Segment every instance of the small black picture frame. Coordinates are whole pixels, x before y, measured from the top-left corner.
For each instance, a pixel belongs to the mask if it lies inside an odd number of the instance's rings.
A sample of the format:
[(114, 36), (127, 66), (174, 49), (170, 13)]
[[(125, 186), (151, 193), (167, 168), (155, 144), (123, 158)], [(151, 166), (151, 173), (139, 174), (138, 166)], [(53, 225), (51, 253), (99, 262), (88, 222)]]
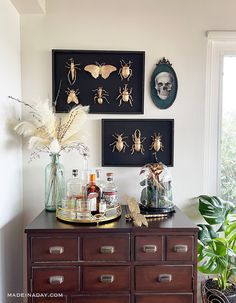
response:
[(166, 109), (170, 107), (174, 102), (176, 98), (177, 94), (178, 86), (178, 82), (176, 74), (169, 60), (163, 58), (157, 64), (155, 69), (152, 74), (150, 83), (151, 97), (155, 105), (160, 109)]
[(64, 113), (69, 111), (78, 104), (91, 106), (89, 112), (95, 114), (143, 114), (144, 110), (144, 75), (145, 55), (145, 51), (114, 51), (64, 50), (52, 49), (52, 94), (53, 104), (56, 112), (60, 113)]
[[(173, 166), (174, 162), (174, 119), (102, 119), (102, 166), (138, 167), (147, 164), (147, 163), (160, 162), (168, 166)], [(142, 138), (140, 142), (144, 151), (143, 152), (134, 150), (134, 143), (133, 139), (135, 135)], [(159, 151), (156, 152), (154, 148), (151, 148), (154, 140), (157, 136), (160, 136), (161, 147)], [(144, 136), (147, 138), (143, 140)], [(117, 144), (116, 142), (122, 140)], [(121, 135), (121, 137), (117, 137)]]

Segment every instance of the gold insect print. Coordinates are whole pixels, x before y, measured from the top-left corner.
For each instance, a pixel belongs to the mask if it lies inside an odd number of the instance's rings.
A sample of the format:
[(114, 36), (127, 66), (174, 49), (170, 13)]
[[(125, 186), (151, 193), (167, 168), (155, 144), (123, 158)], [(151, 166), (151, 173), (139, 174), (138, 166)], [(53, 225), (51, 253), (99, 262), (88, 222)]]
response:
[(162, 137), (159, 132), (157, 136), (155, 132), (154, 135), (155, 136), (151, 136), (152, 140), (152, 142), (150, 146), (149, 150), (153, 150), (152, 149), (157, 152), (160, 150), (162, 151), (164, 150), (164, 146), (161, 139)]
[(145, 150), (142, 143), (143, 143), (146, 138), (147, 137), (141, 137), (141, 131), (138, 129), (136, 129), (134, 133), (133, 135), (132, 133), (133, 146), (132, 144), (131, 153), (132, 155), (135, 151), (137, 152), (141, 152), (144, 156), (144, 152)]
[(70, 104), (72, 102), (76, 104), (80, 104), (79, 103), (78, 97), (77, 97), (80, 92), (79, 93), (79, 89), (76, 90), (67, 88), (68, 89), (64, 92), (66, 92), (68, 96), (67, 99), (67, 103)]
[(122, 59), (121, 61), (120, 59), (121, 67), (119, 70), (119, 75), (121, 78), (121, 80), (126, 79), (129, 81), (129, 80), (133, 73), (133, 70), (131, 68), (131, 64), (134, 62), (128, 61), (127, 63)]
[(112, 152), (114, 152), (115, 148), (120, 152), (123, 150), (123, 152), (125, 152), (125, 148), (130, 146), (124, 141), (125, 138), (129, 138), (127, 137), (123, 137), (124, 133), (120, 134), (116, 134), (116, 133), (112, 135), (116, 140), (112, 143), (109, 145), (114, 147), (113, 148)]
[(122, 87), (122, 91), (120, 86), (119, 90), (119, 94), (117, 98), (116, 99), (116, 100), (119, 99), (119, 106), (121, 106), (123, 100), (124, 104), (125, 102), (126, 104), (128, 101), (132, 108), (133, 104), (132, 103), (133, 99), (131, 93), (132, 95), (132, 88), (128, 89), (128, 85), (126, 83), (123, 88)]
[(72, 85), (74, 84), (77, 78), (77, 70), (81, 69), (77, 66), (81, 65), (79, 63), (77, 64), (75, 63), (73, 58), (70, 58), (68, 63), (67, 61), (65, 67), (69, 69), (67, 76), (69, 84)]
[(97, 102), (99, 104), (103, 104), (104, 99), (109, 105), (109, 102), (107, 98), (107, 96), (109, 96), (108, 92), (104, 89), (102, 88), (104, 87), (99, 87), (96, 89), (92, 91), (95, 92), (94, 98), (94, 102)]
[(96, 79), (101, 75), (101, 76), (103, 79), (107, 79), (110, 75), (113, 72), (117, 70), (117, 68), (115, 66), (111, 65), (107, 65), (104, 63), (100, 64), (96, 62), (96, 64), (90, 64), (85, 66), (84, 70), (88, 72), (92, 75), (92, 77)]

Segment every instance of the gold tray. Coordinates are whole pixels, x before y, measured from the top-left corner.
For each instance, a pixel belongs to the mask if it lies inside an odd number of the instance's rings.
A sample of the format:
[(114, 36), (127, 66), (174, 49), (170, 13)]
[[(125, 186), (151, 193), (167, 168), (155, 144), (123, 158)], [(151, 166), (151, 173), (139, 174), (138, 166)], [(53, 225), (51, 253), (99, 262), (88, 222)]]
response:
[(95, 216), (91, 215), (91, 213), (86, 214), (86, 215), (80, 212), (70, 208), (63, 208), (61, 207), (57, 208), (56, 213), (56, 217), (61, 220), (68, 222), (77, 223), (84, 223), (88, 224), (95, 223), (97, 224), (111, 221), (116, 219), (120, 217), (122, 212), (120, 204), (119, 203), (116, 207), (110, 208), (106, 210), (104, 214), (95, 215)]

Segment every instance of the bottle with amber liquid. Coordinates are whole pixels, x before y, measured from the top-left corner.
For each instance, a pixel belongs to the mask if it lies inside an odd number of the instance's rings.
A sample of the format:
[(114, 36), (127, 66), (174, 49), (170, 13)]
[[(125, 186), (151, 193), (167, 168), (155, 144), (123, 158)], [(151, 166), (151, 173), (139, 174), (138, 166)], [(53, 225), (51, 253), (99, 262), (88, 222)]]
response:
[(94, 174), (90, 174), (89, 183), (87, 186), (87, 199), (89, 203), (91, 212), (92, 216), (93, 215), (99, 214), (99, 206), (101, 197), (101, 193), (100, 189), (96, 184), (96, 175)]

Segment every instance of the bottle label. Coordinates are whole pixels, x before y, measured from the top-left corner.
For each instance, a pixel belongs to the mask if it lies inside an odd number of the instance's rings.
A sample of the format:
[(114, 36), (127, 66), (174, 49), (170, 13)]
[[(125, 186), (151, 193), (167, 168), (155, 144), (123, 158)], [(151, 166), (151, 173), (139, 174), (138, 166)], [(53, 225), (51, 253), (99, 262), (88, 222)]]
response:
[(117, 191), (113, 191), (107, 192), (103, 191), (103, 197), (105, 200), (107, 204), (115, 204), (117, 199)]
[(106, 210), (106, 203), (104, 202), (100, 202), (99, 207), (99, 213), (104, 213)]
[(88, 201), (90, 205), (90, 211), (96, 211), (97, 209), (97, 200), (98, 194), (95, 192), (91, 193), (90, 193), (87, 198)]

